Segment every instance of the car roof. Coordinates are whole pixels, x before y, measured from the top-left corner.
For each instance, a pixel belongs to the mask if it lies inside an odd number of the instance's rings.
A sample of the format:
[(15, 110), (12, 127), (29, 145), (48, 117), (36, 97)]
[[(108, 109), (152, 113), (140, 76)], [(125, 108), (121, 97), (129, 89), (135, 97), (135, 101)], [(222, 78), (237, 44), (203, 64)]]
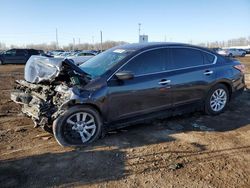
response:
[(153, 48), (163, 47), (174, 46), (193, 47), (201, 49), (208, 51), (212, 51), (207, 48), (205, 48), (198, 46), (183, 43), (169, 42), (149, 42), (145, 43), (138, 43), (126, 44), (112, 48), (115, 49), (120, 49), (133, 50), (138, 51), (145, 50)]

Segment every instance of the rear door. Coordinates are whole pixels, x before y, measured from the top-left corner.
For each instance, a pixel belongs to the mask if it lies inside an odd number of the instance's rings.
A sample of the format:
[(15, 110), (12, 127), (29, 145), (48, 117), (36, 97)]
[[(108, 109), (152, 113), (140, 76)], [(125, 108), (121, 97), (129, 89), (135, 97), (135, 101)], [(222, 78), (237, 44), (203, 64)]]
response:
[(176, 106), (190, 103), (194, 102), (199, 101), (205, 97), (210, 84), (212, 82), (215, 80), (215, 68), (213, 64), (217, 58), (213, 55), (205, 52), (198, 49), (186, 47), (177, 47), (170, 49), (171, 59), (170, 63), (168, 66), (170, 73), (168, 78), (171, 80), (171, 88), (173, 95), (173, 105)]
[(16, 63), (21, 64), (25, 64), (28, 58), (28, 54), (27, 50), (22, 49), (18, 49), (17, 48), (16, 53), (15, 60), (16, 58)]
[(134, 78), (130, 80), (120, 81), (114, 76), (108, 82), (109, 102), (109, 106), (108, 119), (112, 121), (129, 118), (136, 116), (143, 115), (165, 109), (171, 107), (171, 91), (170, 93), (169, 83), (166, 71), (166, 56), (168, 53), (168, 49), (155, 49), (143, 53), (135, 57), (131, 60), (123, 67), (118, 71), (130, 71), (134, 74)]

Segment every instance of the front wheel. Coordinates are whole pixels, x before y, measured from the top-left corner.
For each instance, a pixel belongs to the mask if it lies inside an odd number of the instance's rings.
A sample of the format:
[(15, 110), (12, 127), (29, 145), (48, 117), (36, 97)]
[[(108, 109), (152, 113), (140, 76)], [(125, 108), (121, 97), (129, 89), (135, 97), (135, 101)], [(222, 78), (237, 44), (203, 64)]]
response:
[(219, 85), (214, 86), (208, 93), (205, 103), (205, 112), (210, 115), (216, 115), (222, 113), (226, 108), (229, 101), (229, 92), (226, 86), (222, 84), (217, 84)]
[(101, 133), (102, 120), (99, 114), (95, 109), (91, 107), (81, 106), (75, 106), (70, 108), (63, 114), (54, 121), (53, 126), (53, 132), (56, 139), (58, 143), (62, 146), (73, 146), (86, 145), (96, 140), (100, 137)]

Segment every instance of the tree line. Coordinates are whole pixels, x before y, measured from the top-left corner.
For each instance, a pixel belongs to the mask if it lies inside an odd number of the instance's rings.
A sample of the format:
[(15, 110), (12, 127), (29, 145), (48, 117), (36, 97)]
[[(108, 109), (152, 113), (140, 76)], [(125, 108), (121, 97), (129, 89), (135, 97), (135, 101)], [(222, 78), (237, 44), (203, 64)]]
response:
[(225, 41), (217, 41), (202, 43), (197, 44), (204, 47), (213, 48), (219, 47), (221, 48), (225, 47), (238, 46), (246, 46), (250, 45), (250, 36), (246, 37), (243, 37), (232, 39)]
[[(59, 49), (66, 50), (105, 50), (118, 45), (126, 44), (128, 42), (120, 41), (106, 41), (102, 43), (102, 47), (100, 43), (98, 43), (90, 44), (92, 43), (85, 43), (75, 44), (71, 43), (67, 45), (58, 47), (56, 42), (53, 42), (49, 44), (45, 43), (37, 44), (17, 45), (11, 45), (7, 48), (6, 44), (0, 42), (0, 50), (5, 50), (13, 48), (29, 48), (42, 50), (47, 51)], [(232, 39), (225, 41), (224, 41), (205, 42), (201, 43), (197, 44), (197, 45), (210, 48), (219, 47), (241, 46), (245, 46), (250, 45), (250, 36), (246, 37), (243, 37)]]
[(72, 50), (105, 50), (113, 47), (119, 45), (126, 44), (126, 42), (122, 41), (106, 41), (101, 44), (102, 43), (95, 43), (93, 44), (89, 43), (85, 43), (75, 44), (71, 43), (67, 45), (58, 47), (56, 42), (53, 42), (49, 44), (47, 43), (36, 44), (18, 45), (11, 45), (8, 47), (7, 48), (6, 44), (0, 42), (0, 50), (5, 50), (15, 48), (27, 48), (41, 50), (47, 51), (54, 50), (63, 50), (67, 51)]

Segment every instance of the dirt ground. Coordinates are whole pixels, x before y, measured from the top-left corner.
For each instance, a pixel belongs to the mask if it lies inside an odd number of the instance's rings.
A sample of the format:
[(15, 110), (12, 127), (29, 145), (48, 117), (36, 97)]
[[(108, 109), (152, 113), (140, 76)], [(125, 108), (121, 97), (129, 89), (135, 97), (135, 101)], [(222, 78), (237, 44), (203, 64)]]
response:
[[(23, 65), (6, 65), (0, 67), (0, 187), (122, 187), (242, 187), (250, 187), (250, 90), (246, 90), (242, 96), (232, 102), (226, 112), (220, 115), (212, 117), (199, 112), (176, 117), (169, 118), (163, 121), (155, 120), (147, 124), (137, 125), (124, 129), (110, 132), (106, 137), (85, 148), (63, 148), (58, 145), (52, 135), (46, 133), (39, 129), (35, 129), (31, 120), (21, 115), (19, 106), (10, 101), (9, 96), (10, 91), (13, 87), (15, 79), (23, 78)], [(247, 66), (250, 74), (250, 57), (240, 58)], [(248, 76), (249, 87), (250, 80)]]

